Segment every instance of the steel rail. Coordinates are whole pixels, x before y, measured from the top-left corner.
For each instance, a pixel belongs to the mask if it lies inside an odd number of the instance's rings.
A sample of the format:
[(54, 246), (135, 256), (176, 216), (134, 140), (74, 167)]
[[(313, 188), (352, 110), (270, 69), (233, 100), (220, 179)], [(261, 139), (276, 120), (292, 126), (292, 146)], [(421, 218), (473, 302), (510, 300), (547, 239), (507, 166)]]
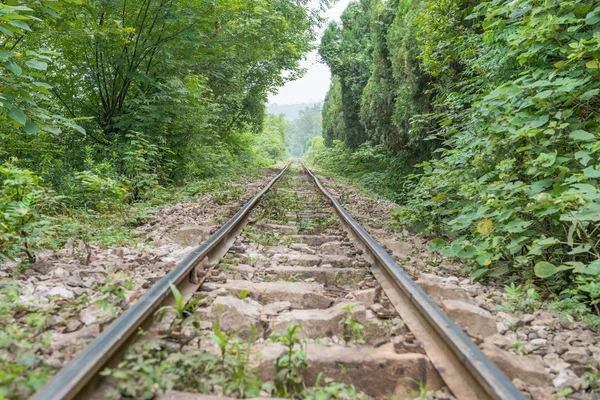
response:
[(523, 395), (511, 382), (427, 295), (403, 270), (395, 261), (363, 227), (347, 213), (338, 201), (327, 190), (312, 171), (302, 162), (303, 166), (323, 195), (331, 202), (339, 217), (359, 244), (361, 244), (372, 264), (372, 270), (382, 285), (384, 290), (414, 335), (424, 343), (424, 349), (444, 381), (458, 399), (485, 399), (524, 400)]
[(200, 285), (189, 281), (190, 274), (205, 257), (210, 257), (217, 261), (227, 250), (241, 231), (247, 220), (249, 213), (265, 193), (283, 176), (290, 164), (289, 162), (269, 183), (237, 212), (233, 217), (205, 242), (194, 250), (172, 270), (159, 281), (139, 300), (116, 320), (79, 355), (62, 370), (45, 386), (34, 395), (34, 400), (65, 400), (83, 396), (81, 392), (94, 390), (88, 386), (93, 384), (97, 375), (109, 362), (114, 363), (118, 354), (122, 354), (123, 349), (139, 328), (145, 325), (153, 316), (156, 309), (166, 301), (172, 300), (170, 284), (174, 284), (183, 292), (187, 292), (189, 297)]

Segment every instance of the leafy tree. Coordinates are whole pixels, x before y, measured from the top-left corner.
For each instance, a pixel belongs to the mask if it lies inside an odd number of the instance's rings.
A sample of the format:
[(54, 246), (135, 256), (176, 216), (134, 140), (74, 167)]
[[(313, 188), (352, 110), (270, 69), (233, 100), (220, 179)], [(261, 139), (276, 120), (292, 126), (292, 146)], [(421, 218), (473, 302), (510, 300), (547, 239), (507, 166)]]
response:
[[(372, 52), (372, 45), (370, 37), (370, 12), (371, 0), (362, 0), (358, 2), (351, 2), (341, 16), (341, 23), (331, 23), (325, 31), (319, 49), (319, 54), (331, 69), (332, 73), (339, 78), (341, 104), (342, 112), (340, 116), (344, 124), (343, 137), (338, 138), (352, 148), (356, 148), (367, 140), (367, 135), (359, 117), (360, 105), (363, 90), (369, 78), (371, 72)], [(324, 126), (326, 132), (332, 127), (328, 124)]]
[[(594, 1), (531, 1), (399, 0), (370, 2), (367, 8), (371, 18), (367, 26), (364, 15), (353, 14), (359, 3), (348, 8), (343, 26), (330, 25), (321, 45), (321, 53), (336, 76), (323, 108), (324, 139), (330, 150), (314, 142), (308, 154), (330, 168), (359, 180), (385, 167), (377, 182), (403, 182), (395, 185), (368, 185), (403, 203), (396, 217), (417, 231), (438, 236), (432, 249), (465, 260), (474, 280), (496, 275), (536, 283), (563, 299), (558, 305), (580, 316), (597, 309), (600, 266), (600, 250), (597, 236), (600, 229), (599, 115), (600, 71), (598, 32), (600, 8)], [(348, 107), (347, 77), (358, 78), (366, 70), (372, 71), (368, 83), (355, 86), (361, 94), (360, 105), (354, 95), (352, 107)], [(358, 117), (365, 134), (357, 141), (337, 129), (341, 125), (350, 133)], [(373, 155), (386, 162), (356, 169)], [(372, 57), (363, 57), (366, 47), (372, 46)], [(360, 43), (353, 53), (344, 50)], [(373, 144), (358, 145), (368, 138)]]
[(288, 148), (293, 155), (298, 156), (302, 156), (305, 152), (308, 146), (310, 139), (317, 136), (321, 136), (322, 130), (321, 104), (316, 104), (310, 107), (307, 107), (299, 112), (299, 117), (291, 123), (286, 142)]

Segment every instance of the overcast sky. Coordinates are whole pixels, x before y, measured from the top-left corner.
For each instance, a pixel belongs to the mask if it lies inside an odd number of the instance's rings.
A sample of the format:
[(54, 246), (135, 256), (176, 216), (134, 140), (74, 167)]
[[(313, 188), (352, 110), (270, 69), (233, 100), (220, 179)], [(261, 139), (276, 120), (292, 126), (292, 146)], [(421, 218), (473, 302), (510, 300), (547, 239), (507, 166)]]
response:
[[(288, 83), (279, 89), (278, 94), (269, 96), (269, 103), (274, 104), (279, 104), (312, 103), (323, 101), (329, 87), (331, 78), (329, 68), (324, 64), (317, 63), (317, 51), (309, 53), (306, 59), (301, 61), (301, 66), (306, 68), (307, 71), (303, 78)], [(339, 20), (341, 14), (351, 0), (338, 0), (335, 5), (323, 14), (329, 21), (334, 20)], [(323, 33), (321, 29), (319, 36)], [(327, 23), (323, 28), (327, 27)]]

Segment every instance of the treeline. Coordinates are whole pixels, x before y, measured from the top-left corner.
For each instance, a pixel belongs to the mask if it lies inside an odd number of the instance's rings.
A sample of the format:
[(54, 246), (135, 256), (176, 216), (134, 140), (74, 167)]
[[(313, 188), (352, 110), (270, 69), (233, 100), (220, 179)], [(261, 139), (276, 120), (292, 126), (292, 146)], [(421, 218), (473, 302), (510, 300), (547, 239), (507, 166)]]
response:
[(112, 175), (130, 178), (142, 174), (161, 184), (182, 179), (205, 176), (236, 162), (239, 157), (253, 158), (247, 151), (253, 135), (262, 131), (266, 99), (270, 90), (283, 84), (282, 71), (291, 71), (289, 79), (299, 74), (298, 60), (309, 48), (317, 18), (301, 1), (189, 0), (175, 2), (163, 0), (124, 1), (33, 0), (2, 5), (2, 69), (3, 105), (0, 159), (19, 158), (19, 164), (39, 173), (56, 187), (68, 185), (68, 171), (85, 169), (88, 161), (109, 163)]
[(286, 144), (287, 148), (292, 155), (299, 157), (305, 153), (309, 145), (312, 138), (321, 136), (322, 132), (322, 125), (321, 110), (322, 106), (320, 103), (308, 106), (298, 112), (298, 117), (294, 119), (290, 122), (286, 140)]
[(395, 218), (415, 230), (438, 236), (435, 247), (447, 255), (464, 259), (476, 279), (502, 276), (510, 281), (534, 282), (561, 300), (557, 305), (579, 316), (596, 310), (600, 297), (600, 156), (600, 50), (600, 8), (595, 1), (494, 1), (476, 2), (468, 0), (361, 0), (350, 3), (339, 23), (328, 26), (318, 51), (335, 76), (323, 108), (324, 147), (315, 140), (308, 156), (340, 173), (366, 179), (369, 186), (399, 201), (403, 207)]
[(285, 120), (265, 116), (265, 105), (269, 92), (303, 73), (298, 62), (311, 47), (315, 27), (319, 22), (318, 12), (308, 7), (308, 0), (138, 0), (14, 0), (0, 3), (0, 181), (4, 189), (0, 202), (0, 255), (14, 256), (11, 246), (18, 242), (20, 248), (27, 245), (26, 237), (34, 237), (30, 223), (39, 220), (32, 211), (43, 204), (49, 207), (49, 190), (59, 196), (59, 212), (77, 213), (74, 209), (123, 204), (156, 197), (161, 188), (271, 164), (285, 155)]

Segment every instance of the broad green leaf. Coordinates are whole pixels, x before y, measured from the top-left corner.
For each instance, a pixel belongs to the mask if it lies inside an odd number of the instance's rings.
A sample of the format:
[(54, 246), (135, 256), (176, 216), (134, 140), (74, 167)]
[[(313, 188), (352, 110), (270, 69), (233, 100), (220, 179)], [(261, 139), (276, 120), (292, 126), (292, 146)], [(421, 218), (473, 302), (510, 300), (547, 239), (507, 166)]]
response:
[(595, 276), (599, 274), (600, 274), (600, 259), (594, 261), (584, 268), (581, 272), (582, 273)]
[(9, 24), (18, 28), (22, 30), (29, 31), (31, 31), (31, 29), (27, 23), (23, 21), (17, 20), (11, 20), (9, 23)]
[(26, 133), (30, 134), (34, 134), (38, 132), (40, 128), (39, 127), (36, 123), (30, 120), (27, 120), (24, 129)]
[(40, 125), (40, 128), (45, 131), (51, 133), (56, 134), (56, 135), (61, 133), (61, 131), (59, 128), (47, 125)]
[(576, 140), (585, 141), (591, 141), (595, 140), (595, 136), (592, 134), (588, 132), (581, 130), (577, 130), (572, 132), (569, 136), (571, 138)]
[(587, 203), (578, 210), (573, 212), (566, 213), (560, 216), (560, 220), (565, 221), (600, 221), (600, 204), (596, 203)]
[(472, 245), (468, 245), (464, 247), (461, 250), (457, 255), (462, 258), (473, 258), (477, 252), (477, 248)]
[(592, 69), (596, 69), (600, 68), (600, 61), (596, 60), (591, 60), (593, 61), (589, 61), (585, 64), (587, 68)]
[(11, 60), (9, 60), (4, 63), (4, 64), (6, 67), (7, 68), (16, 75), (19, 76), (21, 75), (22, 71), (21, 67)]
[(72, 128), (83, 134), (86, 134), (86, 132), (84, 128), (77, 124), (72, 122), (69, 122), (67, 125)]
[(600, 89), (593, 89), (587, 91), (581, 95), (579, 97), (580, 100), (587, 101), (591, 99), (599, 93), (600, 93)]
[(541, 115), (543, 116), (539, 116), (536, 120), (531, 123), (531, 125), (533, 128), (537, 128), (542, 126), (546, 124), (547, 123), (549, 119), (548, 115)]
[(25, 115), (21, 110), (16, 107), (12, 107), (8, 112), (8, 116), (23, 126), (25, 125), (27, 120)]
[(470, 275), (470, 279), (471, 281), (475, 281), (481, 278), (486, 275), (489, 271), (489, 269), (487, 268), (480, 268), (475, 271)]
[(495, 277), (503, 275), (509, 272), (509, 270), (508, 266), (503, 266), (493, 269), (489, 275)]
[(547, 90), (540, 92), (534, 96), (534, 99), (545, 99), (551, 96), (553, 92), (553, 90)]
[(589, 178), (600, 178), (600, 170), (597, 169), (593, 166), (589, 166), (583, 170), (585, 176)]
[(536, 241), (535, 243), (541, 246), (551, 246), (560, 243), (560, 242), (558, 239), (554, 238), (547, 238), (543, 239), (537, 240)]
[[(581, 271), (585, 268), (585, 264), (581, 263), (583, 262), (573, 261), (564, 262), (566, 263), (564, 264), (570, 269), (577, 273), (581, 273)], [(559, 268), (563, 267), (562, 264)]]
[(436, 238), (431, 241), (433, 245), (429, 246), (428, 251), (436, 251), (440, 249), (445, 245), (445, 241), (441, 238)]
[(551, 276), (552, 276), (558, 272), (558, 270), (554, 264), (548, 262), (542, 261), (544, 262), (538, 262), (534, 267), (534, 272), (537, 277), (542, 278), (547, 278)]
[(46, 70), (48, 65), (47, 63), (37, 60), (33, 59), (32, 60), (28, 60), (25, 64), (31, 68), (38, 70)]
[(587, 25), (594, 25), (600, 22), (600, 7), (597, 7), (586, 15), (585, 21)]
[(567, 253), (570, 255), (574, 255), (584, 253), (590, 250), (591, 246), (589, 245), (582, 245), (574, 248), (570, 251)]
[(582, 150), (575, 153), (575, 157), (583, 166), (587, 166), (587, 165), (592, 158), (591, 157), (591, 153), (588, 151)]
[(493, 227), (493, 222), (489, 219), (485, 219), (478, 224), (476, 229), (481, 235), (486, 236), (492, 231)]
[(479, 255), (476, 259), (477, 263), (482, 266), (487, 266), (491, 264), (492, 262), (492, 258), (491, 260), (492, 255), (488, 253), (486, 253)]

